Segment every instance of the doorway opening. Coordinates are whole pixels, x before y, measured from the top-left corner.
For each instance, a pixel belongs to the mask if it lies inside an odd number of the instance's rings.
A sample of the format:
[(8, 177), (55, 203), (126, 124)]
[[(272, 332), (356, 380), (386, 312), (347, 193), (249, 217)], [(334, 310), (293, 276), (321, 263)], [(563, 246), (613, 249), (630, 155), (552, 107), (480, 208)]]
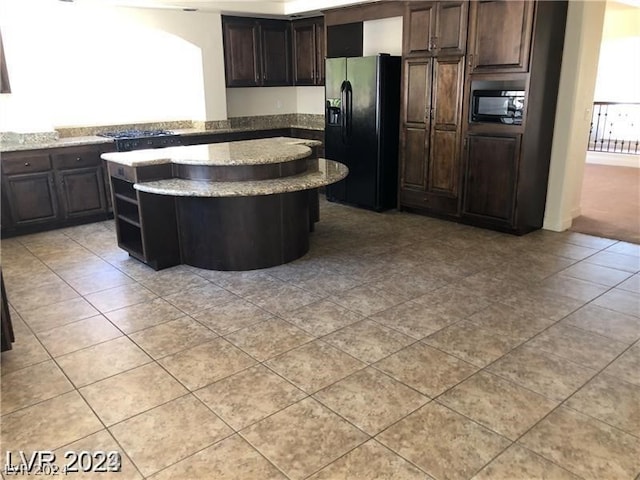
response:
[(640, 7), (620, 2), (608, 1), (606, 6), (591, 124), (591, 129), (584, 173), (580, 205), (580, 216), (574, 219), (571, 227), (573, 231), (640, 244), (640, 87), (640, 66), (635, 59), (640, 58)]

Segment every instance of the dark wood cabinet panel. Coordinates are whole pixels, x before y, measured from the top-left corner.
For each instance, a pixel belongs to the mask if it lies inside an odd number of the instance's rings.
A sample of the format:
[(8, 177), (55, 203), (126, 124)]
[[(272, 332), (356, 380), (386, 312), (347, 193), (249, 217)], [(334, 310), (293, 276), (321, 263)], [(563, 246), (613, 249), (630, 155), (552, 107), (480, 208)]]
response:
[(351, 57), (358, 57), (363, 56), (363, 22), (350, 23), (335, 25), (328, 25), (326, 29), (326, 58)]
[(418, 5), (408, 3), (403, 21), (404, 29), (404, 55), (426, 55), (432, 53), (432, 39), (434, 35), (433, 29), (435, 28), (435, 4), (431, 2), (422, 2)]
[(469, 3), (467, 0), (461, 1), (444, 1), (438, 3), (435, 34), (433, 43), (437, 56), (450, 55), (463, 55), (466, 49), (468, 9)]
[(297, 85), (314, 85), (316, 78), (315, 44), (316, 40), (315, 33), (315, 27), (313, 23), (309, 22), (298, 21), (293, 23), (292, 29), (293, 33), (294, 57), (294, 83)]
[(471, 2), (469, 40), (470, 64), (472, 73), (483, 72), (528, 72), (535, 2), (527, 0), (480, 0)]
[(424, 59), (405, 61), (405, 92), (404, 105), (405, 116), (404, 120), (406, 124), (420, 124), (426, 128), (428, 123), (428, 113), (431, 107), (431, 68), (432, 60), (428, 58)]
[(317, 82), (318, 85), (325, 85), (325, 59), (326, 57), (325, 52), (325, 34), (324, 19), (319, 17), (316, 21), (316, 28), (315, 32), (316, 36), (316, 60)]
[(427, 163), (429, 147), (429, 139), (430, 119), (429, 114), (431, 107), (431, 71), (432, 59), (428, 58), (421, 59), (406, 59), (404, 65), (404, 75), (403, 118), (400, 146), (400, 185), (401, 191), (407, 189), (416, 189), (423, 192), (426, 188), (427, 172)]
[(429, 190), (453, 197), (457, 197), (458, 191), (460, 168), (460, 156), (459, 147), (462, 123), (461, 118), (464, 75), (464, 60), (461, 56), (445, 59), (435, 58), (433, 65), (433, 107), (431, 137), (431, 149), (429, 159)]
[(515, 194), (521, 135), (509, 136), (469, 135), (467, 141), (464, 215), (485, 217), (485, 219), (502, 221), (505, 227), (509, 227), (513, 220), (515, 205)]
[(464, 65), (463, 58), (434, 59), (433, 64), (433, 90), (434, 126), (438, 129), (455, 129), (460, 127), (461, 121), (462, 97), (463, 92), (464, 70)]
[(427, 165), (426, 159), (428, 150), (428, 141), (429, 137), (426, 130), (407, 127), (404, 129), (402, 141), (402, 153), (401, 190), (412, 189), (416, 189), (423, 192), (426, 189)]
[(407, 58), (404, 65), (403, 126), (401, 134), (401, 161), (400, 202), (401, 206), (424, 209), (431, 212), (448, 215), (457, 215), (460, 178), (460, 139), (462, 124), (462, 103), (464, 76), (464, 57), (437, 57)]
[(322, 17), (317, 18), (298, 20), (292, 22), (293, 57), (294, 85), (324, 85), (324, 22)]
[(291, 37), (289, 20), (274, 20), (224, 16), (222, 20), (226, 83), (228, 87), (265, 86), (279, 86), (292, 84), (291, 61)]
[(2, 237), (18, 235), (94, 221), (104, 220), (108, 219), (109, 203), (107, 197), (104, 174), (104, 167), (99, 154), (115, 149), (112, 145), (97, 145), (14, 152), (3, 154), (2, 169)]
[(51, 163), (49, 155), (45, 153), (27, 153), (17, 155), (7, 154), (2, 154), (2, 173), (6, 175), (26, 173), (32, 173), (42, 171), (47, 171), (51, 169)]
[(223, 33), (226, 80), (227, 86), (258, 86), (261, 79), (259, 53), (259, 36), (258, 27), (255, 22), (244, 20), (233, 20), (225, 19), (223, 22)]
[(429, 173), (428, 190), (433, 193), (443, 194), (449, 196), (456, 196), (458, 191), (459, 177), (459, 160), (458, 149), (459, 137), (456, 131), (438, 130), (433, 129), (432, 133), (431, 146), (432, 146), (431, 153), (429, 157)]
[(99, 166), (69, 169), (57, 172), (57, 176), (60, 187), (60, 195), (62, 203), (62, 212), (65, 219), (71, 218), (106, 213), (107, 209), (107, 201), (104, 187), (103, 166)]
[(261, 37), (262, 86), (292, 85), (291, 62), (291, 49), (290, 26), (288, 21), (261, 21), (259, 25)]
[[(55, 188), (53, 172), (38, 172), (25, 174), (7, 175), (3, 180), (5, 195), (5, 200), (8, 204), (11, 215), (12, 225), (16, 227), (55, 221), (58, 217), (58, 203)], [(8, 226), (3, 218), (3, 227)]]
[(467, 33), (468, 0), (458, 1), (426, 2), (408, 2), (404, 17), (403, 51), (405, 56), (430, 56), (461, 55), (465, 53)]

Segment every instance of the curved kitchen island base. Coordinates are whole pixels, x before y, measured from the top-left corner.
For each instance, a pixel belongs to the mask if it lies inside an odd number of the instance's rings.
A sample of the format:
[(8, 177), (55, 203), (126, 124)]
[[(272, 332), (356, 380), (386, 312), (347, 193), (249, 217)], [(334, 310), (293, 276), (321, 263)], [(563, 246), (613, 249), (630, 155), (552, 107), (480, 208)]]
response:
[(305, 255), (309, 248), (310, 216), (310, 198), (309, 191), (302, 191), (260, 196), (215, 198), (197, 197), (177, 197), (178, 227), (182, 262), (189, 265), (206, 269), (227, 271), (232, 270), (242, 271), (271, 267), (292, 261)]
[(337, 162), (317, 158), (315, 148), (320, 142), (309, 140), (278, 137), (277, 138), (127, 152), (112, 152), (101, 156), (107, 161), (113, 195), (118, 245), (132, 256), (156, 269), (164, 268), (181, 263), (210, 270), (241, 271), (265, 268), (283, 264), (301, 257), (309, 250), (309, 236), (319, 218), (318, 188), (342, 180), (348, 173), (347, 167)]

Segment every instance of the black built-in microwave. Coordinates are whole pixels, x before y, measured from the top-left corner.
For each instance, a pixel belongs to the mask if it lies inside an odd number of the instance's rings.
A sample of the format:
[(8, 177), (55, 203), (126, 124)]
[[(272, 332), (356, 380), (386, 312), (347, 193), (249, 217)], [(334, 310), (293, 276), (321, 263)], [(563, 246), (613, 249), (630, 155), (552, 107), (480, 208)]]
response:
[(474, 90), (472, 97), (471, 120), (474, 122), (493, 122), (506, 124), (521, 125), (523, 116), (525, 96), (524, 90)]

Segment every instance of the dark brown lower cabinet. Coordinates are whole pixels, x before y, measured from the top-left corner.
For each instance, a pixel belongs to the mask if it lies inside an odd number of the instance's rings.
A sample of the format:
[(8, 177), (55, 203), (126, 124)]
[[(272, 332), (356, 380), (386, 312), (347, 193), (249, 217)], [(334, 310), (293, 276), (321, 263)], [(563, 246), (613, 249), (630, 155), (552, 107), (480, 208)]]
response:
[(3, 180), (3, 200), (9, 206), (8, 210), (11, 216), (10, 222), (3, 218), (3, 227), (7, 226), (18, 227), (34, 225), (55, 221), (58, 217), (58, 205), (53, 172), (42, 172), (8, 175)]
[(107, 200), (105, 194), (103, 168), (101, 164), (97, 166), (57, 171), (58, 180), (60, 187), (60, 193), (64, 218), (74, 218), (99, 214), (107, 212)]
[(520, 154), (521, 135), (506, 135), (502, 136), (492, 135), (469, 134), (466, 138), (466, 171), (464, 193), (463, 218), (472, 219), (509, 230), (512, 229), (516, 204), (516, 193), (518, 165)]
[(4, 153), (0, 165), (2, 169), (2, 237), (7, 237), (95, 221), (106, 220), (109, 216), (109, 205), (105, 183), (104, 166), (99, 154), (112, 149), (108, 146), (101, 145), (12, 152)]

